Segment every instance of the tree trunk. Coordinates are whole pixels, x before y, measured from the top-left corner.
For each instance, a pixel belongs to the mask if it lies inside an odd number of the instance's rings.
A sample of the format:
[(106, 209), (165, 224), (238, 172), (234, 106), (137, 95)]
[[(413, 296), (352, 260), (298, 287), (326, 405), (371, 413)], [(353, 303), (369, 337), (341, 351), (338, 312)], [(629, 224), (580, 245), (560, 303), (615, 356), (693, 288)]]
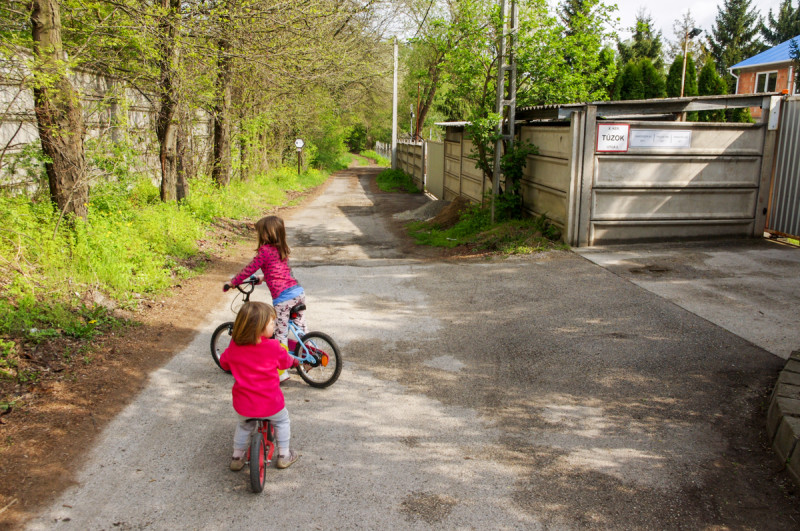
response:
[(177, 170), (176, 193), (176, 198), (179, 202), (188, 196), (189, 190), (188, 180), (192, 174), (192, 168), (187, 156), (190, 148), (187, 128), (191, 128), (191, 121), (185, 111), (181, 108), (178, 112), (179, 118), (176, 139)]
[(160, 71), (160, 104), (156, 120), (156, 131), (159, 144), (159, 157), (161, 169), (161, 200), (165, 202), (177, 200), (177, 149), (176, 145), (177, 135), (176, 110), (178, 103), (175, 88), (174, 70), (173, 65), (176, 46), (175, 42), (177, 18), (176, 16), (180, 7), (180, 0), (161, 0), (161, 6), (164, 11), (164, 15), (159, 24), (160, 30), (160, 36), (158, 48), (159, 54), (158, 60)]
[(231, 71), (230, 59), (228, 55), (229, 44), (225, 37), (219, 39), (217, 90), (217, 97), (213, 112), (214, 118), (213, 156), (212, 178), (220, 185), (225, 186), (230, 182), (231, 160), (230, 121), (231, 91), (230, 85)]
[(33, 48), (35, 61), (34, 70), (35, 78), (34, 89), (35, 111), (43, 153), (49, 160), (45, 165), (48, 177), (51, 199), (63, 214), (72, 214), (83, 219), (87, 217), (88, 185), (86, 180), (83, 138), (84, 124), (81, 105), (77, 93), (66, 76), (61, 34), (60, 8), (57, 0), (33, 0), (31, 14)]

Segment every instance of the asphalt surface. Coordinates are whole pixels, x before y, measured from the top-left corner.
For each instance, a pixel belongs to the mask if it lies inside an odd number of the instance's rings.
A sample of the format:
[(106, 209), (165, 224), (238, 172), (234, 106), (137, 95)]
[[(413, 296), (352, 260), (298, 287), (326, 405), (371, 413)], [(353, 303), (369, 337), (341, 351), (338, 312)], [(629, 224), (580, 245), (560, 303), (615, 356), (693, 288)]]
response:
[(79, 475), (78, 482), (29, 525), (29, 529), (193, 529), (268, 528), (311, 529), (580, 529), (695, 529), (699, 528), (788, 529), (800, 526), (797, 500), (783, 491), (785, 476), (764, 443), (762, 403), (783, 362), (782, 358), (572, 252), (488, 260), (435, 261), (408, 259), (389, 227), (390, 213), (419, 206), (424, 199), (369, 194), (370, 170), (338, 174), (323, 195), (286, 218), (293, 250), (293, 270), (307, 292), (309, 328), (332, 334), (346, 357), (341, 378), (328, 390), (311, 389), (296, 376), (283, 387), (292, 421), (293, 446), (303, 455), (289, 470), (270, 470), (264, 493), (250, 493), (246, 473), (227, 470), (235, 419), (230, 403), (230, 377), (215, 368), (207, 348), (215, 324), (231, 319), (230, 296), (223, 296), (192, 344), (154, 374), (143, 393), (110, 424)]

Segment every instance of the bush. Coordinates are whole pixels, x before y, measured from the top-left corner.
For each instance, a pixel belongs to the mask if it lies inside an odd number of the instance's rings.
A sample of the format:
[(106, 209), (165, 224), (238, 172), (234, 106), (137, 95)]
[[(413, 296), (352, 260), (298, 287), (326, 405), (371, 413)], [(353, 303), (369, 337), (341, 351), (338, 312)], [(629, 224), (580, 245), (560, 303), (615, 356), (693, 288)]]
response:
[(160, 202), (158, 188), (147, 178), (130, 177), (94, 186), (91, 191), (87, 219), (66, 223), (60, 220), (49, 199), (33, 200), (23, 196), (0, 195), (0, 319), (0, 334), (38, 341), (51, 335), (89, 338), (105, 323), (113, 322), (104, 308), (97, 306), (88, 292), (99, 292), (124, 307), (133, 307), (143, 295), (161, 292), (179, 280), (195, 273), (187, 265), (187, 260), (200, 253), (197, 241), (208, 237), (209, 223), (217, 217), (240, 219), (257, 216), (274, 206), (286, 203), (286, 192), (302, 190), (322, 184), (328, 173), (313, 169), (298, 175), (295, 169), (282, 168), (256, 177), (247, 182), (235, 181), (223, 189), (206, 176), (191, 180), (189, 196), (179, 204)]
[(382, 171), (377, 177), (376, 182), (379, 188), (385, 192), (391, 192), (402, 191), (410, 193), (419, 193), (419, 190), (413, 182), (412, 177), (401, 170), (395, 170), (390, 169)]

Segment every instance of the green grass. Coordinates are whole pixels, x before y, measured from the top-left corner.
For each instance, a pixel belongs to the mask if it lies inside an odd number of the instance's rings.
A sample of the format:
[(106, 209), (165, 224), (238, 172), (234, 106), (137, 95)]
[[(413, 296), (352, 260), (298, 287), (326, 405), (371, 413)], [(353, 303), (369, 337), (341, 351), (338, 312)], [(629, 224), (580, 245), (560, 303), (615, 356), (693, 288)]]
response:
[(387, 168), (391, 166), (391, 160), (388, 159), (380, 155), (373, 150), (364, 150), (366, 151), (361, 151), (360, 155), (364, 157), (368, 158), (374, 161), (376, 165)]
[(559, 241), (561, 236), (560, 231), (544, 217), (507, 220), (492, 225), (489, 209), (474, 205), (462, 213), (458, 222), (450, 228), (442, 228), (429, 221), (413, 222), (407, 226), (409, 234), (421, 245), (450, 248), (462, 245), (468, 246), (477, 251), (499, 253), (504, 255), (527, 254), (557, 249), (567, 249), (567, 245)]
[(413, 182), (412, 177), (401, 170), (394, 170), (388, 169), (383, 171), (377, 176), (376, 181), (379, 188), (385, 192), (398, 192), (419, 193), (420, 191)]
[[(47, 196), (31, 198), (0, 193), (0, 353), (8, 351), (6, 341), (22, 340), (35, 343), (58, 337), (89, 339), (120, 324), (109, 311), (95, 303), (91, 292), (100, 293), (122, 308), (135, 308), (143, 298), (152, 297), (185, 278), (203, 271), (191, 260), (201, 253), (199, 240), (214, 239), (210, 224), (216, 218), (245, 219), (259, 216), (271, 207), (288, 203), (287, 191), (300, 191), (317, 186), (327, 179), (328, 173), (311, 168), (299, 176), (291, 167), (252, 177), (248, 182), (235, 181), (221, 188), (209, 178), (200, 177), (191, 181), (189, 197), (179, 204), (160, 202), (158, 188), (146, 177), (130, 177), (94, 186), (91, 191), (86, 221), (76, 220), (73, 227), (59, 219)], [(9, 357), (0, 355), (0, 369), (8, 370), (2, 360)]]

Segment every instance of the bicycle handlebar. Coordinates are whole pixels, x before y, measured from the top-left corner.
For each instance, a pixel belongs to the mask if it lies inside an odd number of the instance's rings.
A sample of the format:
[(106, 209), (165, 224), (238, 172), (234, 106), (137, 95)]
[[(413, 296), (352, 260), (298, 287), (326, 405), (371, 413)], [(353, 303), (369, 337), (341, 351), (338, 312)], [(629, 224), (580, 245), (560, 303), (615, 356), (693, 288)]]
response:
[[(249, 294), (253, 292), (255, 288), (255, 286), (261, 283), (262, 279), (253, 275), (239, 284), (240, 285), (235, 286), (237, 290), (244, 294)], [(227, 283), (225, 283), (223, 287), (223, 292), (229, 291), (233, 286)], [(249, 286), (249, 289), (246, 287), (243, 288), (243, 286)]]

